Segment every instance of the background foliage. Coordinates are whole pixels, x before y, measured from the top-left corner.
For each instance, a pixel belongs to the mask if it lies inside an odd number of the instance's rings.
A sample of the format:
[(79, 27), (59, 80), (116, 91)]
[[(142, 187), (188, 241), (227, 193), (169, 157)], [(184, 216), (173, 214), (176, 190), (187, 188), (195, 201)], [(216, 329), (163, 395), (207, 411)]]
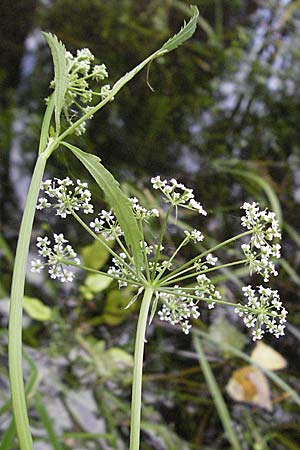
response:
[[(122, 183), (125, 193), (139, 193), (146, 203), (156, 205), (148, 189), (148, 177), (157, 174), (176, 177), (195, 189), (197, 197), (210, 213), (202, 229), (216, 240), (224, 239), (239, 229), (239, 205), (245, 200), (256, 200), (275, 209), (284, 219), (283, 261), (279, 277), (272, 283), (278, 288), (290, 314), (287, 336), (279, 341), (270, 338), (266, 343), (284, 356), (289, 365), (279, 375), (299, 392), (299, 246), (300, 159), (299, 132), (300, 1), (195, 0), (201, 15), (196, 34), (183, 48), (151, 64), (149, 80), (155, 92), (150, 92), (144, 71), (126, 87), (115, 100), (92, 121), (87, 133), (76, 144), (87, 151), (95, 153)], [(6, 361), (6, 327), (11, 268), (21, 214), (38, 140), (38, 134), (52, 72), (50, 53), (38, 30), (56, 33), (70, 50), (87, 46), (109, 69), (111, 84), (177, 31), (189, 10), (187, 1), (90, 0), (20, 1), (3, 1), (2, 7), (0, 76), (1, 216), (0, 244), (1, 276), (1, 368), (0, 427), (5, 432), (10, 422)], [(28, 274), (24, 341), (27, 354), (27, 380), (32, 422), (37, 449), (125, 448), (128, 437), (129, 407), (133, 341), (137, 308), (123, 309), (130, 298), (130, 291), (119, 292), (114, 285), (79, 274), (78, 284), (68, 288)], [(198, 365), (196, 349), (190, 339), (156, 321), (150, 329), (146, 352), (144, 386), (143, 449), (230, 449), (206, 382), (205, 370)], [(272, 411), (234, 401), (224, 389), (234, 371), (247, 365), (238, 355), (205, 340), (205, 352), (229, 411), (235, 432), (245, 449), (299, 449), (299, 407), (293, 403), (288, 393), (272, 383), (270, 388)], [(249, 355), (253, 347), (239, 321), (226, 309), (219, 308), (213, 313), (202, 312), (200, 329), (218, 342), (230, 344)], [(73, 245), (78, 241), (85, 259), (98, 268), (106, 266), (108, 256), (69, 222), (63, 227)], [(75, 160), (61, 149), (48, 168), (48, 175), (86, 178)], [(220, 286), (231, 300), (237, 298), (242, 274), (228, 271), (219, 277)], [(48, 230), (62, 230), (62, 225), (54, 217), (38, 215), (35, 224), (35, 235)], [(13, 449), (13, 435), (6, 432), (1, 449)], [(92, 186), (100, 208), (103, 201)], [(177, 237), (174, 232), (170, 237), (170, 246)]]

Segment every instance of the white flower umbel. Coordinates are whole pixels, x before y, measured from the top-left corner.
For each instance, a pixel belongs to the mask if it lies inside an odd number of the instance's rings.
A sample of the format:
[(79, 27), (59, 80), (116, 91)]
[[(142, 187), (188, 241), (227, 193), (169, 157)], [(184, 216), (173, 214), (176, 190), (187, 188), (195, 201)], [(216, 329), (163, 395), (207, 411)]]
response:
[(241, 224), (251, 232), (250, 242), (242, 245), (241, 247), (245, 255), (250, 268), (250, 270), (263, 276), (265, 282), (268, 282), (270, 275), (276, 276), (278, 273), (275, 268), (275, 266), (271, 259), (272, 258), (280, 258), (280, 245), (277, 241), (281, 239), (281, 235), (278, 221), (276, 218), (275, 213), (267, 210), (260, 210), (259, 205), (254, 202), (251, 204), (245, 202), (241, 208), (245, 210), (245, 215), (241, 219)]
[[(214, 271), (247, 263), (250, 268), (250, 273), (254, 272), (262, 275), (265, 281), (269, 280), (270, 275), (278, 275), (272, 259), (280, 257), (280, 246), (277, 241), (281, 236), (275, 214), (259, 208), (257, 203), (245, 203), (242, 207), (245, 213), (241, 220), (242, 224), (247, 230), (239, 235), (232, 237), (208, 250), (204, 249), (193, 258), (182, 264), (176, 263), (177, 257), (182, 248), (192, 243), (195, 249), (205, 238), (198, 229), (183, 230), (184, 238), (173, 251), (169, 253), (165, 235), (172, 210), (181, 207), (207, 215), (200, 203), (195, 201), (193, 191), (174, 179), (167, 181), (158, 176), (151, 179), (153, 188), (162, 192), (164, 200), (169, 203), (169, 207), (161, 219), (159, 236), (148, 242), (144, 233), (143, 224), (152, 218), (159, 217), (158, 209), (148, 209), (140, 205), (136, 197), (129, 199), (142, 234), (140, 245), (143, 257), (143, 267), (138, 272), (134, 265), (134, 260), (123, 236), (124, 234), (112, 210), (102, 210), (89, 225), (85, 224), (75, 211), (92, 212), (91, 195), (86, 183), (77, 180), (76, 185), (68, 177), (64, 179), (45, 180), (42, 187), (46, 195), (39, 200), (38, 209), (54, 207), (59, 215), (64, 218), (71, 213), (94, 239), (99, 240), (112, 255), (112, 261), (106, 274), (118, 282), (120, 288), (130, 285), (146, 292), (148, 288), (152, 291), (155, 299), (152, 306), (151, 321), (160, 301), (162, 305), (158, 314), (161, 320), (180, 326), (183, 332), (188, 334), (191, 327), (191, 318), (197, 319), (200, 313), (198, 307), (199, 302), (205, 302), (210, 310), (218, 304), (233, 306), (248, 327), (253, 328), (253, 339), (260, 339), (268, 331), (278, 337), (284, 333), (284, 325), (287, 313), (282, 305), (277, 291), (272, 290), (268, 287), (258, 286), (258, 293), (249, 286), (242, 289), (248, 301), (246, 305), (230, 303), (224, 300), (209, 276)], [(32, 271), (39, 272), (48, 266), (51, 277), (64, 281), (71, 281), (74, 277), (73, 273), (68, 271), (68, 264), (79, 264), (76, 254), (62, 235), (55, 235), (55, 242), (52, 249), (49, 238), (38, 238), (39, 255), (44, 258), (32, 261)], [(223, 247), (248, 236), (250, 242), (241, 244), (246, 259), (219, 264), (215, 252)], [(113, 241), (118, 249), (113, 248), (104, 241)]]
[(90, 222), (90, 226), (96, 233), (101, 234), (103, 238), (107, 241), (113, 240), (124, 235), (124, 234), (114, 215), (111, 211), (102, 210), (99, 214), (99, 218), (97, 217), (94, 221)]
[(137, 288), (139, 279), (134, 273), (131, 267), (126, 263), (127, 255), (123, 252), (119, 253), (119, 258), (112, 258), (113, 265), (109, 267), (107, 273), (117, 279), (118, 281), (119, 288), (125, 287), (129, 284)]
[[(89, 112), (90, 107), (89, 105), (95, 97), (100, 97), (100, 99), (104, 99), (110, 92), (111, 88), (108, 84), (102, 86), (99, 91), (91, 89), (89, 82), (93, 80), (93, 84), (103, 82), (108, 76), (108, 72), (106, 66), (103, 64), (93, 66), (94, 56), (89, 49), (86, 48), (78, 50), (75, 57), (72, 53), (68, 51), (66, 53), (67, 71), (68, 69), (67, 87), (65, 97), (65, 101), (63, 109), (64, 115), (68, 123), (71, 125), (83, 115)], [(86, 129), (86, 122), (83, 122), (75, 128), (75, 134), (80, 135), (84, 133)], [(55, 82), (53, 80), (49, 85), (54, 89), (55, 87)], [(88, 118), (91, 119), (92, 115)]]
[(71, 282), (74, 278), (74, 273), (69, 270), (68, 263), (75, 265), (80, 264), (80, 261), (76, 253), (68, 242), (62, 233), (60, 234), (54, 234), (54, 243), (53, 247), (52, 244), (48, 237), (38, 237), (37, 242), (38, 252), (45, 260), (43, 263), (40, 259), (36, 259), (31, 262), (31, 271), (39, 273), (46, 267), (48, 267), (48, 271), (52, 279), (56, 279), (62, 282)]
[(167, 180), (161, 180), (159, 175), (150, 179), (154, 189), (160, 190), (164, 195), (166, 202), (176, 207), (180, 206), (189, 210), (196, 211), (200, 214), (207, 215), (207, 213), (199, 202), (195, 201), (194, 197), (193, 190), (184, 186), (182, 183), (178, 183), (176, 179), (172, 178), (169, 183)]
[(254, 289), (249, 285), (242, 288), (244, 295), (248, 301), (246, 307), (240, 304), (235, 308), (235, 312), (242, 318), (246, 326), (253, 329), (252, 334), (254, 340), (261, 339), (266, 332), (273, 334), (277, 338), (284, 335), (285, 326), (287, 314), (287, 310), (283, 307), (277, 290), (272, 290), (261, 285)]
[(173, 325), (179, 324), (182, 330), (185, 334), (189, 334), (189, 332), (191, 325), (189, 322), (190, 318), (197, 319), (200, 315), (200, 313), (197, 306), (192, 299), (188, 299), (185, 294), (183, 290), (178, 289), (178, 286), (174, 286), (174, 293), (159, 292), (158, 298), (163, 304), (162, 309), (158, 313), (160, 320), (168, 322)]
[(195, 289), (195, 294), (198, 298), (200, 300), (206, 301), (209, 309), (213, 309), (215, 306), (216, 301), (220, 301), (222, 298), (221, 293), (217, 290), (215, 286), (209, 278), (204, 274), (201, 274), (197, 276), (197, 285)]
[(129, 199), (132, 205), (133, 210), (135, 217), (139, 220), (146, 221), (151, 218), (155, 217), (159, 217), (159, 212), (157, 208), (149, 209), (145, 208), (140, 205), (138, 199), (135, 197)]
[(39, 198), (39, 202), (36, 208), (40, 210), (52, 207), (57, 210), (57, 215), (63, 218), (72, 213), (72, 211), (77, 211), (81, 210), (86, 214), (93, 213), (93, 205), (90, 203), (91, 199), (91, 192), (89, 191), (87, 183), (84, 183), (79, 180), (76, 181), (76, 185), (68, 176), (64, 179), (55, 178), (52, 180), (50, 179), (43, 182), (40, 189), (43, 190), (46, 197)]

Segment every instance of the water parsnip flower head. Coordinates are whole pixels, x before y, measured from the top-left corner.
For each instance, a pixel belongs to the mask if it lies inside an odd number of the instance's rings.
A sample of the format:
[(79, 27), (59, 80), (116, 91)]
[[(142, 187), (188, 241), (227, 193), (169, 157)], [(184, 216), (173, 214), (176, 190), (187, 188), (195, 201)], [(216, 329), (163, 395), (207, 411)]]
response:
[(107, 241), (113, 240), (124, 235), (124, 234), (114, 215), (110, 209), (110, 211), (102, 210), (99, 214), (100, 220), (97, 216), (94, 221), (90, 222), (90, 226), (96, 233), (101, 234), (103, 238)]
[(34, 272), (39, 273), (46, 267), (48, 267), (48, 271), (52, 279), (56, 279), (62, 282), (69, 282), (73, 281), (75, 274), (69, 270), (68, 263), (75, 265), (81, 263), (76, 253), (68, 242), (69, 241), (63, 237), (65, 236), (61, 233), (59, 234), (54, 234), (54, 242), (53, 247), (49, 237), (38, 237), (37, 240), (38, 253), (47, 261), (43, 262), (39, 259), (36, 259), (31, 262), (31, 271)]
[(159, 217), (159, 212), (157, 208), (148, 209), (140, 205), (138, 199), (135, 197), (131, 198), (129, 198), (130, 202), (131, 202), (134, 214), (137, 220), (147, 221), (149, 219), (155, 217)]
[[(93, 90), (88, 83), (94, 79), (93, 84), (103, 82), (108, 76), (108, 72), (105, 64), (99, 64), (93, 65), (94, 60), (94, 56), (88, 48), (78, 49), (75, 56), (70, 51), (66, 51), (65, 55), (67, 64), (67, 87), (65, 95), (65, 101), (63, 109), (64, 115), (70, 126), (78, 119), (90, 111), (91, 105), (95, 97), (99, 97), (103, 99), (109, 95), (111, 89), (109, 84), (101, 86), (100, 91)], [(76, 127), (74, 131), (76, 135), (82, 135), (86, 130), (86, 120)], [(54, 79), (50, 84), (51, 89), (56, 87)], [(89, 119), (93, 117), (91, 115)]]
[(255, 201), (251, 204), (246, 202), (240, 207), (245, 210), (245, 214), (241, 219), (241, 224), (251, 232), (250, 242), (242, 244), (241, 248), (246, 257), (247, 262), (250, 267), (250, 271), (257, 273), (263, 276), (265, 282), (268, 282), (270, 275), (276, 276), (278, 273), (275, 268), (275, 265), (271, 259), (272, 258), (280, 258), (280, 245), (277, 241), (281, 239), (281, 235), (278, 221), (276, 218), (275, 213), (267, 210), (260, 210), (259, 206)]
[(286, 323), (287, 311), (282, 305), (280, 300), (278, 291), (267, 288), (261, 285), (254, 290), (251, 285), (249, 285), (242, 288), (245, 297), (248, 301), (246, 305), (246, 308), (240, 304), (235, 308), (235, 312), (242, 318), (246, 326), (253, 329), (252, 334), (254, 340), (261, 339), (266, 332), (273, 334), (277, 338), (284, 335), (285, 323)]
[(168, 322), (172, 325), (180, 325), (182, 330), (185, 334), (189, 334), (189, 331), (192, 326), (189, 321), (192, 318), (196, 319), (199, 318), (200, 314), (198, 307), (192, 299), (188, 299), (185, 295), (184, 290), (179, 289), (178, 286), (174, 286), (174, 293), (160, 292), (157, 295), (158, 299), (163, 303), (162, 309), (158, 313), (160, 320)]
[(172, 178), (169, 183), (167, 180), (161, 180), (160, 176), (157, 176), (150, 179), (154, 189), (160, 190), (164, 195), (164, 200), (172, 205), (176, 207), (180, 206), (189, 210), (196, 211), (200, 214), (207, 215), (207, 213), (199, 202), (195, 201), (193, 191), (192, 189), (186, 187), (182, 183), (178, 183), (176, 179)]
[[(68, 176), (64, 179), (55, 178), (52, 180), (47, 180), (43, 182), (41, 188), (44, 192), (46, 197), (40, 198), (36, 208), (40, 210), (52, 207), (57, 210), (56, 214), (63, 218), (72, 213), (72, 211), (77, 211), (81, 210), (86, 214), (93, 213), (93, 206), (91, 203), (91, 193), (88, 189), (87, 183), (84, 183), (79, 180), (76, 181), (76, 186), (74, 183)], [(52, 203), (49, 199), (56, 199), (56, 203)]]
[[(170, 210), (181, 207), (206, 215), (206, 211), (194, 198), (193, 191), (172, 178), (169, 182), (157, 176), (151, 179), (154, 189), (161, 191), (164, 200), (171, 205), (161, 220), (162, 228), (157, 239), (147, 240), (143, 230), (143, 223), (160, 216), (156, 208), (149, 209), (142, 207), (136, 197), (129, 198), (134, 215), (140, 226), (143, 238), (140, 242), (143, 258), (142, 272), (136, 270), (130, 249), (126, 247), (123, 231), (113, 211), (102, 209), (96, 218), (90, 222), (90, 232), (97, 240), (99, 235), (103, 238), (102, 242), (114, 240), (120, 251), (107, 247), (113, 256), (106, 275), (116, 280), (120, 288), (130, 285), (138, 289), (138, 293), (134, 298), (135, 302), (143, 289), (150, 285), (154, 292), (155, 298), (152, 309), (151, 318), (161, 302), (158, 315), (161, 320), (180, 327), (184, 333), (188, 334), (191, 327), (191, 320), (199, 317), (199, 302), (205, 302), (210, 310), (219, 304), (232, 305), (243, 320), (246, 326), (253, 329), (252, 334), (253, 340), (261, 339), (267, 331), (278, 337), (283, 335), (287, 312), (280, 301), (278, 292), (262, 285), (257, 287), (257, 292), (249, 285), (241, 289), (247, 301), (246, 305), (231, 303), (224, 300), (221, 293), (208, 276), (220, 267), (248, 263), (250, 270), (250, 274), (254, 272), (263, 276), (265, 282), (268, 282), (271, 275), (277, 275), (274, 260), (280, 257), (280, 246), (278, 241), (281, 237), (279, 225), (274, 213), (260, 209), (257, 203), (245, 203), (242, 207), (246, 214), (240, 220), (247, 231), (220, 244), (209, 250), (204, 251), (182, 265), (177, 262), (177, 255), (182, 248), (191, 243), (197, 248), (204, 239), (203, 233), (196, 229), (181, 231), (183, 239), (176, 249), (171, 252), (165, 237)], [(38, 209), (53, 207), (62, 218), (71, 213), (79, 221), (76, 211), (81, 210), (86, 214), (94, 211), (87, 184), (77, 180), (76, 185), (67, 177), (63, 179), (46, 180), (42, 186), (46, 196), (39, 200)], [(72, 281), (75, 275), (67, 269), (68, 264), (78, 264), (76, 254), (61, 234), (55, 236), (55, 243), (52, 250), (49, 238), (38, 238), (38, 254), (47, 260), (36, 259), (32, 263), (32, 270), (38, 272), (48, 266), (51, 278), (56, 278), (62, 281)], [(240, 238), (249, 239), (248, 243), (243, 242), (241, 246), (246, 259), (235, 261), (220, 265), (214, 251)]]

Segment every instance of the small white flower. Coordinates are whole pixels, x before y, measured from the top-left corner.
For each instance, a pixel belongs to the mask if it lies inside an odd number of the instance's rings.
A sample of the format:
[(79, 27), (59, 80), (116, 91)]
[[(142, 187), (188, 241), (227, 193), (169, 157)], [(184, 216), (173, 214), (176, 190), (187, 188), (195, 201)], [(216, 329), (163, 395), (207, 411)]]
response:
[(211, 265), (211, 266), (215, 266), (215, 265), (218, 260), (218, 258), (217, 257), (213, 257), (213, 255), (212, 254), (208, 254), (206, 257), (206, 259), (207, 263)]
[(194, 210), (201, 214), (205, 216), (207, 215), (207, 213), (204, 209), (201, 204), (193, 199), (191, 199), (188, 205), (188, 209)]
[(36, 259), (32, 261), (31, 262), (31, 271), (36, 273), (40, 273), (44, 268), (44, 264), (42, 263), (40, 259)]

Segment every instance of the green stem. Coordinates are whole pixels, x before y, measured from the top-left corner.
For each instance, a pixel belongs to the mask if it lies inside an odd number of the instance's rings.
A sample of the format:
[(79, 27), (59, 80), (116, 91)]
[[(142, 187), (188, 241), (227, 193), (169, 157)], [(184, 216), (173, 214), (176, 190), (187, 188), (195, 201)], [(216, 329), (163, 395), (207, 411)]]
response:
[(193, 258), (186, 263), (182, 265), (162, 279), (163, 282), (177, 274), (193, 264), (197, 261), (211, 253), (231, 243), (248, 235), (252, 233), (252, 230), (250, 230), (228, 239), (205, 251)]
[[(174, 252), (168, 261), (170, 265), (174, 259), (180, 251), (182, 247), (186, 245), (187, 244), (189, 240), (188, 238), (184, 238), (183, 240)], [(165, 267), (159, 274), (155, 279), (155, 282), (159, 281), (163, 275), (164, 273), (167, 269), (167, 267)]]
[(135, 276), (135, 272), (132, 267), (128, 264), (115, 252), (113, 250), (106, 242), (105, 240), (90, 229), (89, 227), (72, 208), (71, 211), (70, 209), (72, 215), (78, 222), (92, 237), (103, 245), (106, 250), (120, 262)]
[(107, 96), (101, 101), (80, 118), (66, 130), (58, 137), (58, 142), (63, 141), (68, 135), (72, 134), (77, 127), (83, 122), (93, 115), (102, 108), (108, 103), (113, 100), (116, 95), (122, 88), (126, 84), (139, 72), (150, 62), (157, 57), (163, 55), (164, 51), (161, 49), (153, 53), (148, 57), (129, 72), (127, 73), (116, 82)]
[(130, 445), (130, 450), (139, 450), (140, 436), (141, 406), (142, 384), (143, 358), (144, 350), (145, 336), (148, 314), (154, 290), (152, 287), (147, 287), (144, 293), (138, 320), (135, 345), (134, 358), (133, 380), (132, 391), (131, 416)]
[(161, 249), (160, 250), (163, 240), (163, 239), (167, 225), (168, 219), (170, 214), (173, 207), (173, 205), (170, 205), (165, 215), (161, 229), (161, 230), (154, 258), (153, 268), (152, 275), (151, 279), (154, 280), (155, 276), (156, 269), (159, 256)]
[(22, 371), (22, 305), (24, 293), (27, 260), (36, 205), (42, 179), (47, 159), (46, 153), (41, 153), (37, 160), (33, 174), (27, 198), (20, 229), (15, 259), (12, 282), (9, 317), (9, 341), (8, 345), (9, 357), (9, 368), (11, 392), (12, 401), (15, 423), (19, 440), (20, 450), (32, 450), (32, 440), (30, 432), (26, 403)]
[(212, 267), (204, 270), (196, 271), (192, 273), (187, 275), (181, 276), (182, 272), (177, 273), (178, 277), (177, 278), (173, 276), (173, 277), (168, 278), (163, 282), (159, 285), (161, 286), (165, 286), (171, 283), (177, 283), (186, 279), (196, 277), (199, 275), (218, 270), (238, 265), (245, 264), (246, 264), (248, 260), (244, 258), (244, 260), (235, 261), (230, 263), (228, 263), (221, 265)]

